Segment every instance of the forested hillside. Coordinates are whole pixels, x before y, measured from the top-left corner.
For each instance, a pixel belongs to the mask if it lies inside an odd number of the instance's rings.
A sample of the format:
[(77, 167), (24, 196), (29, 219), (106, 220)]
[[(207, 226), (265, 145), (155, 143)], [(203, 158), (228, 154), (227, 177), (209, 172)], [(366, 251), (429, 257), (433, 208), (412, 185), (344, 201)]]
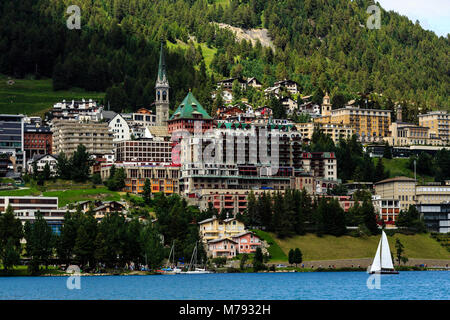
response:
[[(95, 0), (2, 0), (0, 6), (0, 73), (16, 77), (53, 77), (55, 90), (76, 87), (97, 91), (107, 91), (106, 99), (113, 109), (134, 109), (151, 104), (153, 100), (160, 40), (191, 42), (187, 49), (176, 46), (170, 48), (167, 57), (172, 107), (179, 103), (190, 87), (203, 105), (211, 106), (210, 95), (215, 79), (231, 76), (255, 76), (267, 86), (279, 78), (291, 78), (300, 84), (302, 94), (313, 94), (317, 96), (328, 90), (335, 101), (357, 99), (362, 94), (370, 96), (373, 107), (390, 108), (398, 101), (405, 106), (406, 119), (414, 119), (419, 109), (449, 108), (450, 75), (449, 38), (440, 38), (404, 17), (392, 12), (382, 11), (381, 29), (368, 30), (366, 23), (369, 14), (365, 11), (372, 2), (365, 0), (245, 0), (218, 1), (210, 0)], [(232, 33), (210, 22), (220, 22), (243, 28), (263, 27), (268, 29), (276, 47), (275, 51), (246, 41), (236, 42)], [(81, 30), (68, 30), (66, 8), (73, 3), (81, 7)], [(207, 71), (200, 43), (214, 49), (216, 53), (210, 64), (211, 73)]]

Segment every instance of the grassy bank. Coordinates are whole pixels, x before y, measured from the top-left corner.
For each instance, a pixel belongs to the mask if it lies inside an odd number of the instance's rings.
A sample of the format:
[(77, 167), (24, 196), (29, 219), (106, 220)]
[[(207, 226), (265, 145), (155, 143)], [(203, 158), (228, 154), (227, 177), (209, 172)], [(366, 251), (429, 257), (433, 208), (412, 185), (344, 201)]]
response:
[(286, 254), (274, 239), (273, 235), (269, 233), (259, 230), (253, 230), (260, 238), (268, 243), (270, 247), (268, 249), (269, 253), (271, 257), (270, 261), (272, 262), (283, 261), (287, 261), (288, 259), (287, 255)]
[(0, 74), (0, 113), (15, 114), (22, 114), (43, 116), (46, 112), (52, 108), (54, 103), (64, 100), (68, 101), (85, 99), (86, 100), (92, 99), (98, 101), (104, 98), (105, 94), (96, 92), (87, 92), (82, 89), (75, 88), (65, 91), (53, 91), (51, 79), (36, 80), (24, 79), (13, 79), (15, 83), (12, 85), (7, 84), (7, 77)]
[[(289, 238), (281, 239), (276, 238), (273, 234), (269, 234), (275, 242), (277, 247), (284, 253), (285, 261), (287, 261), (287, 254), (290, 249), (300, 248), (303, 254), (303, 261), (326, 260), (372, 258), (375, 254), (380, 237), (378, 236), (363, 237), (357, 238), (349, 236), (334, 237), (328, 235), (321, 237), (311, 234)], [(420, 234), (412, 235), (396, 234), (392, 236), (388, 236), (391, 251), (395, 256), (395, 242), (398, 238), (404, 246), (405, 252), (403, 254), (409, 258), (424, 259), (450, 259), (450, 253), (428, 234)], [(280, 258), (284, 255), (277, 254), (276, 258)]]
[[(405, 176), (410, 178), (414, 178), (414, 171), (409, 168), (409, 158), (401, 158), (387, 159), (383, 158), (383, 164), (386, 171), (389, 170), (389, 177), (391, 178), (399, 176)], [(417, 174), (417, 178), (419, 183), (431, 182), (434, 181), (434, 178), (429, 176)], [(373, 158), (374, 165), (376, 166), (377, 162), (378, 162), (378, 158)]]
[(45, 186), (39, 186), (27, 184), (27, 185), (24, 189), (8, 190), (0, 191), (0, 196), (38, 196), (40, 195), (48, 197), (58, 197), (59, 201), (59, 207), (62, 207), (70, 203), (86, 200), (120, 201), (122, 197), (120, 193), (118, 192), (108, 190), (104, 185), (98, 185), (94, 189), (92, 183), (76, 183), (72, 181), (57, 180), (55, 181), (46, 181)]

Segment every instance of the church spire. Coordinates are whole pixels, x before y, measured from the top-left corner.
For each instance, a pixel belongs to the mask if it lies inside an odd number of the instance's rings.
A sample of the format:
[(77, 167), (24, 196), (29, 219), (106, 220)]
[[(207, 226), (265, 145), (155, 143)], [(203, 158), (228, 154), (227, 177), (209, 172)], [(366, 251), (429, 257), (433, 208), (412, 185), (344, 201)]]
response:
[(165, 56), (164, 49), (164, 43), (165, 42), (161, 41), (160, 55), (158, 73), (158, 77), (157, 82), (161, 82), (164, 83), (168, 81), (167, 79), (166, 68)]

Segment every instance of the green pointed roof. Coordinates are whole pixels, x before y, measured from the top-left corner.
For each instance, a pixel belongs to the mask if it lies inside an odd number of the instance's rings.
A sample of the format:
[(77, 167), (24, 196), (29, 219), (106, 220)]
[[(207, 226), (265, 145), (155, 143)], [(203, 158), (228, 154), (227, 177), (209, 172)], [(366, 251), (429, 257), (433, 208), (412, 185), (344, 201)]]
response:
[(164, 42), (161, 41), (160, 55), (158, 73), (158, 82), (166, 82), (168, 78), (167, 79), (166, 66), (164, 50)]
[(212, 118), (197, 100), (190, 91), (183, 101), (179, 106), (170, 119), (170, 120), (177, 119), (194, 119), (194, 114), (200, 114), (203, 119), (212, 119)]

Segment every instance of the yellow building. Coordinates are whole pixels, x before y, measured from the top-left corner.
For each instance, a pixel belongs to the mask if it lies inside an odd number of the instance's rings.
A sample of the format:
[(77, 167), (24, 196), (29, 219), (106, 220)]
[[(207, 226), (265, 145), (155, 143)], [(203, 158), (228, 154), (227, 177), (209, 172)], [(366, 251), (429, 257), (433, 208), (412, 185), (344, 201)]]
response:
[(348, 107), (332, 110), (330, 115), (326, 115), (315, 119), (314, 122), (325, 124), (330, 123), (345, 125), (352, 127), (355, 131), (355, 133), (360, 141), (365, 142), (371, 142), (382, 141), (384, 137), (389, 137), (389, 127), (391, 123), (391, 110), (365, 109), (361, 109), (357, 107), (353, 107), (347, 106)]
[(241, 222), (233, 218), (223, 220), (219, 219), (215, 216), (214, 217), (199, 222), (199, 230), (202, 241), (206, 243), (211, 240), (215, 240), (221, 238), (232, 237), (241, 233), (245, 231), (245, 225)]
[(392, 146), (400, 146), (423, 145), (432, 145), (437, 146), (446, 144), (445, 140), (433, 135), (429, 135), (429, 128), (409, 123), (399, 122), (394, 122), (389, 126), (390, 136), (384, 139)]
[(346, 139), (351, 137), (356, 132), (351, 126), (338, 123), (314, 123), (310, 122), (308, 123), (301, 123), (295, 124), (297, 131), (301, 133), (302, 138), (305, 139), (311, 140), (315, 129), (320, 131), (325, 134), (331, 137), (336, 144), (340, 138)]
[(419, 120), (419, 125), (424, 127), (428, 127), (430, 136), (440, 138), (445, 141), (446, 144), (450, 143), (450, 115), (445, 111), (435, 111), (424, 114), (418, 116)]
[(411, 178), (401, 176), (380, 181), (374, 184), (375, 195), (380, 197), (382, 199), (386, 199), (399, 200), (401, 210), (407, 210), (410, 205), (416, 204), (416, 199), (415, 180)]

